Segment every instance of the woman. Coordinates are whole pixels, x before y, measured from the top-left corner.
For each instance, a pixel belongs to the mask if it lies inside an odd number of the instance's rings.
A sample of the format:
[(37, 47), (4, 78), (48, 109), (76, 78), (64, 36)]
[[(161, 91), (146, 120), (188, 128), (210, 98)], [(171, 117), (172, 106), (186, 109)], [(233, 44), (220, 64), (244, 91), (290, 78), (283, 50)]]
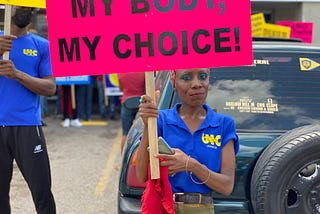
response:
[[(175, 155), (156, 154), (157, 159), (162, 157), (161, 166), (168, 166), (169, 179), (175, 200), (175, 213), (214, 213), (212, 198), (213, 191), (226, 195), (231, 194), (234, 185), (235, 175), (235, 156), (239, 147), (239, 143), (235, 128), (233, 119), (228, 116), (215, 113), (205, 102), (208, 91), (210, 70), (206, 68), (194, 69), (171, 71), (170, 74), (173, 87), (180, 97), (181, 103), (176, 104), (172, 109), (158, 111), (157, 107), (148, 96), (144, 95), (141, 103), (139, 107), (139, 114), (143, 120), (145, 127), (147, 127), (147, 117), (157, 117), (158, 135), (163, 137), (174, 150)], [(144, 183), (147, 179), (149, 157), (149, 153), (147, 149), (149, 145), (148, 138), (148, 129), (145, 128), (142, 137), (138, 150), (137, 161), (137, 178)]]

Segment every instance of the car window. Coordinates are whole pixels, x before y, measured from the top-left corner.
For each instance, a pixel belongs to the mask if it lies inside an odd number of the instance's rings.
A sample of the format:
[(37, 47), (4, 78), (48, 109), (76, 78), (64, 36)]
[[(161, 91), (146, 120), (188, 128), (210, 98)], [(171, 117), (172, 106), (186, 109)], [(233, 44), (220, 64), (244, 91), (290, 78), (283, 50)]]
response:
[(160, 90), (161, 93), (163, 89), (163, 88), (167, 73), (166, 71), (160, 71), (156, 73), (158, 74), (157, 75), (155, 81), (155, 88), (156, 90)]
[(160, 109), (168, 109), (172, 101), (173, 88), (172, 87), (170, 82), (169, 75), (168, 71), (159, 71), (157, 77), (155, 81), (155, 86), (156, 90), (160, 90), (160, 98), (158, 101), (159, 110)]
[(299, 126), (319, 122), (320, 118), (319, 110), (320, 106), (320, 66), (320, 59), (319, 54), (305, 53), (267, 53), (259, 52), (254, 55), (255, 62), (255, 66), (230, 67), (211, 69), (210, 83), (210, 87), (207, 99), (209, 105), (220, 113), (228, 114), (234, 118), (236, 122), (237, 129), (252, 130), (289, 130)]

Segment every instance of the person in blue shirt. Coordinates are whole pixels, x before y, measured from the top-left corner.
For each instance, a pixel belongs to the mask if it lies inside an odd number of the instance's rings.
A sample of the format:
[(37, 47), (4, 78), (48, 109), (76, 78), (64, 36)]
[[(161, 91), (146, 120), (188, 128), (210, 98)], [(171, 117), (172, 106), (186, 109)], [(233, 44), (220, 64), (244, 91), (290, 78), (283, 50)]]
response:
[[(234, 185), (235, 175), (235, 156), (239, 148), (239, 143), (235, 128), (234, 120), (229, 116), (216, 113), (205, 103), (208, 91), (210, 70), (206, 68), (191, 69), (171, 71), (170, 73), (172, 86), (180, 98), (181, 103), (177, 103), (172, 109), (162, 110), (158, 110), (156, 105), (149, 96), (143, 95), (139, 110), (139, 114), (144, 123), (144, 127), (148, 127), (148, 117), (157, 117), (157, 125), (158, 135), (163, 137), (174, 151), (175, 155), (161, 154), (156, 154), (156, 157), (164, 159), (160, 164), (168, 167), (169, 180), (175, 200), (175, 213), (214, 213), (214, 209), (212, 195), (213, 191), (226, 195), (231, 194)], [(149, 144), (148, 139), (148, 129), (144, 128), (143, 135), (138, 150), (136, 165), (137, 178), (144, 183), (147, 179), (148, 174), (149, 154), (148, 149)]]
[(0, 64), (0, 92), (1, 96), (0, 103), (0, 204), (0, 214), (9, 214), (11, 211), (9, 197), (10, 186), (13, 170), (13, 161), (15, 161), (30, 189), (37, 213), (40, 214), (56, 214), (56, 208), (55, 203), (51, 188), (51, 177), (49, 161), (45, 139), (41, 124), (41, 112), (40, 95), (45, 96), (51, 96), (55, 94), (56, 88), (55, 80), (52, 75), (48, 40), (28, 32), (27, 28), (35, 11), (34, 8), (12, 6), (11, 35), (4, 35), (1, 31), (0, 40), (0, 55), (3, 56), (4, 52), (9, 51), (9, 60), (1, 57)]

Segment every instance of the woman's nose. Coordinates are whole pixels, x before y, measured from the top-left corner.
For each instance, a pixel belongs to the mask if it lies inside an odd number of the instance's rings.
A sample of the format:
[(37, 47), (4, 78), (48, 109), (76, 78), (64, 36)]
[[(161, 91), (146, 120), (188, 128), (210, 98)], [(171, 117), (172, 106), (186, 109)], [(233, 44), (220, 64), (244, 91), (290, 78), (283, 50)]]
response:
[(191, 82), (191, 86), (192, 88), (196, 87), (197, 88), (202, 86), (202, 85), (201, 81), (197, 78), (193, 78), (193, 80)]

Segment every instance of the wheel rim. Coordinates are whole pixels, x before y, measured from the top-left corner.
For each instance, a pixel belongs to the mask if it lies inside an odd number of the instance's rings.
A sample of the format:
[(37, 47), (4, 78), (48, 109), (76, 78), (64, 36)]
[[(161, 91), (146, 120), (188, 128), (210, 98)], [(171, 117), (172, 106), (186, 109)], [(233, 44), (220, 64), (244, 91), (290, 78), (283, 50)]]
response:
[(289, 182), (288, 187), (285, 192), (285, 197), (281, 197), (287, 201), (285, 201), (286, 207), (286, 213), (294, 214), (309, 213), (320, 213), (320, 161), (314, 163), (310, 163), (301, 170), (297, 172)]

